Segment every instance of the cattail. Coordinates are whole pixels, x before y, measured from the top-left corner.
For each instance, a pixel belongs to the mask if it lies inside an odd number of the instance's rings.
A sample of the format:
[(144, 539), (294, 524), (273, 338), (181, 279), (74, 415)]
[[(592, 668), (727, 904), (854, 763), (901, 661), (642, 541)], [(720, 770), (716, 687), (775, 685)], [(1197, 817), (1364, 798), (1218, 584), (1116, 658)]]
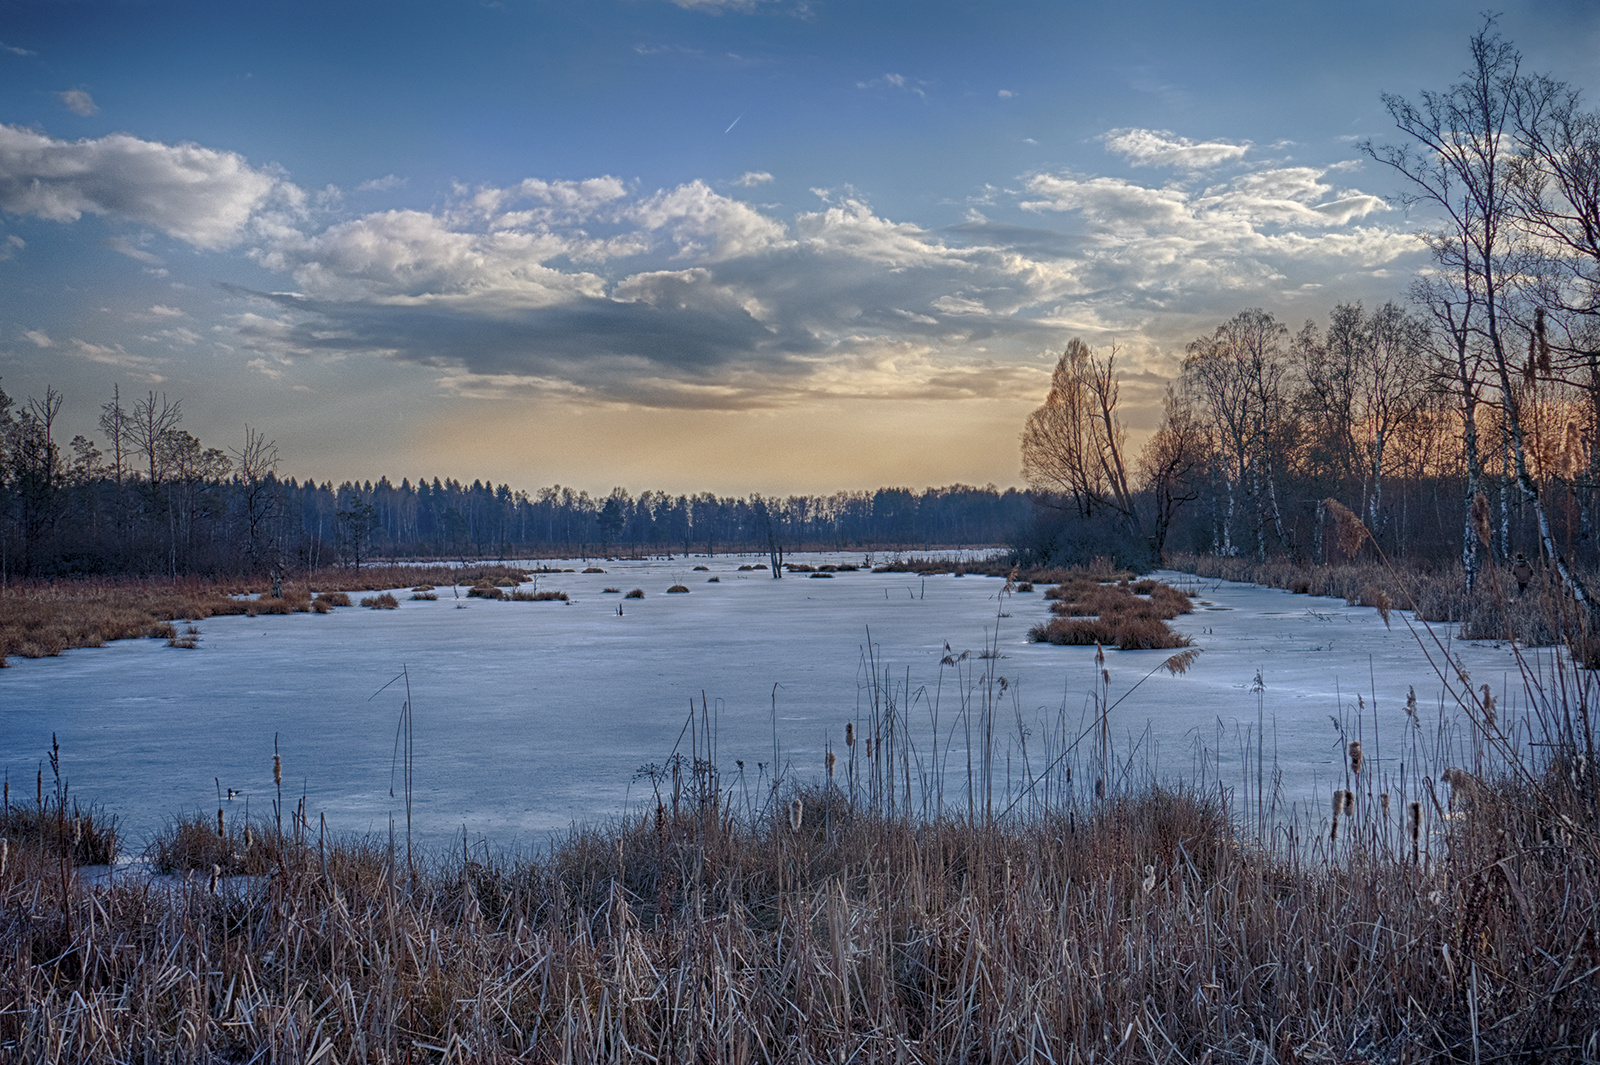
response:
[(1154, 891), (1157, 881), (1155, 866), (1152, 864), (1146, 864), (1145, 869), (1146, 875), (1141, 885), (1143, 893), (1147, 895)]
[(870, 736), (865, 739), (865, 756), (869, 761), (873, 756), (873, 742)]
[(214, 864), (211, 872), (209, 889), (213, 894), (217, 891), (221, 877), (221, 872), (220, 865)]
[(855, 736), (854, 727), (852, 722), (847, 722), (845, 729), (845, 742), (848, 747), (853, 747), (855, 743)]
[(1364, 754), (1360, 740), (1350, 741), (1348, 748), (1349, 765), (1352, 774), (1359, 776), (1364, 764)]
[(74, 816), (73, 823), (73, 845), (75, 849), (82, 843), (82, 818), (78, 816)]
[(803, 802), (800, 798), (796, 798), (790, 802), (789, 813), (790, 823), (792, 831), (798, 833), (801, 829), (803, 818)]
[(1354, 814), (1355, 792), (1347, 789), (1343, 791), (1344, 811), (1345, 815), (1349, 816)]
[(217, 814), (217, 829), (219, 837), (226, 838), (226, 835), (223, 809), (219, 807)]
[(1387, 821), (1390, 810), (1390, 798), (1389, 793), (1385, 792), (1380, 794), (1380, 802), (1382, 817)]
[(1416, 723), (1418, 707), (1414, 686), (1408, 686), (1408, 694), (1405, 706), (1405, 713)]
[(1496, 722), (1496, 703), (1489, 686), (1486, 682), (1480, 689), (1484, 729), (1494, 729)]
[(276, 752), (273, 757), (273, 777), (275, 785), (281, 787), (282, 781), (282, 773), (281, 760), (279, 755)]
[(245, 828), (244, 835), (244, 843), (246, 851), (250, 850), (253, 846), (253, 835), (251, 827), (247, 821)]
[(9, 853), (9, 840), (4, 838), (0, 838), (0, 874), (4, 873), (8, 861)]
[(1339, 820), (1344, 808), (1344, 793), (1343, 789), (1334, 790), (1332, 805), (1332, 823), (1330, 835), (1330, 841), (1336, 841), (1338, 836)]
[(1474, 530), (1482, 545), (1486, 547), (1490, 546), (1492, 531), (1491, 514), (1489, 501), (1483, 492), (1479, 491), (1474, 496), (1471, 506), (1471, 519)]
[(1408, 828), (1412, 846), (1412, 854), (1414, 863), (1418, 858), (1422, 804), (1418, 801), (1413, 801), (1408, 804), (1409, 822)]
[(1548, 339), (1545, 310), (1542, 306), (1535, 309), (1535, 318), (1533, 332), (1534, 355), (1539, 370), (1547, 374), (1552, 371), (1551, 351)]
[(834, 776), (836, 756), (832, 750), (829, 750), (826, 755), (826, 770), (828, 778), (831, 780)]

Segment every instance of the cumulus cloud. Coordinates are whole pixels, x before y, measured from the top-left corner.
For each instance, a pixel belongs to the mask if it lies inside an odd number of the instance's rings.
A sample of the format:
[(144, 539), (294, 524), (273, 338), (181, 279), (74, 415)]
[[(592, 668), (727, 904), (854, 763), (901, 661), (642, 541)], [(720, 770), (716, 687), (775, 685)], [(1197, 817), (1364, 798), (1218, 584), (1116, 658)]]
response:
[(1250, 144), (1219, 141), (1196, 142), (1163, 130), (1124, 128), (1109, 131), (1100, 138), (1109, 151), (1124, 157), (1135, 167), (1152, 166), (1180, 168), (1190, 170), (1203, 170), (1242, 159), (1250, 148)]
[(733, 182), (736, 186), (749, 188), (769, 184), (774, 181), (774, 176), (770, 173), (762, 171), (748, 171)]
[(0, 210), (60, 222), (73, 222), (90, 213), (149, 226), (198, 248), (216, 249), (238, 244), (248, 227), (273, 207), (293, 209), (302, 198), (298, 190), (271, 171), (253, 167), (236, 153), (187, 144), (169, 145), (120, 134), (69, 142), (21, 127), (0, 124)]
[(59, 92), (55, 94), (65, 107), (77, 115), (87, 117), (98, 113), (99, 108), (88, 91), (78, 88)]

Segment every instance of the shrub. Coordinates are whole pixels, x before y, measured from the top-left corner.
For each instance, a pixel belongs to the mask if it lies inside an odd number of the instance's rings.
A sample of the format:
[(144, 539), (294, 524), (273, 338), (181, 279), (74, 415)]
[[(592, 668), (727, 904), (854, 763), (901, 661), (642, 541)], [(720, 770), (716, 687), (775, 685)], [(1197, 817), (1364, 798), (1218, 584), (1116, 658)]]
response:
[(503, 600), (507, 597), (500, 587), (489, 585), (476, 585), (468, 589), (467, 594), (469, 598), (478, 598), (494, 600)]
[(416, 592), (412, 594), (410, 598), (415, 601), (434, 601), (438, 599), (437, 594), (431, 591), (425, 591), (423, 592)]
[(346, 607), (351, 606), (351, 600), (349, 595), (343, 591), (319, 592), (315, 601), (324, 603), (331, 607)]
[(627, 599), (643, 599), (645, 594), (642, 588), (636, 588), (629, 591), (624, 597)]
[(54, 860), (65, 858), (73, 865), (110, 865), (116, 860), (120, 845), (116, 817), (102, 812), (95, 806), (81, 807), (74, 799), (67, 808), (63, 801), (46, 794), (42, 803), (7, 805), (0, 814), (0, 835), (13, 846), (33, 848)]
[(720, 583), (720, 578), (717, 576), (713, 576), (707, 579), (707, 583)]
[(396, 609), (399, 604), (397, 599), (390, 593), (383, 593), (376, 596), (363, 597), (360, 601), (360, 605), (372, 609)]
[(751, 567), (753, 570), (766, 571), (770, 568), (766, 564), (758, 563)]
[(591, 566), (584, 569), (582, 572), (586, 574), (591, 574), (604, 573), (605, 571), (602, 567)]
[(687, 594), (690, 590), (687, 586), (680, 584), (675, 584), (667, 589), (667, 594)]
[(325, 614), (330, 612), (332, 608), (329, 603), (320, 598), (315, 600), (311, 604), (312, 611), (318, 614)]
[(809, 579), (833, 579), (835, 575), (830, 572), (822, 572), (813, 572), (809, 574)]
[(509, 597), (513, 601), (541, 602), (546, 601), (569, 601), (569, 595), (563, 591), (555, 590), (532, 592), (514, 591)]
[(1023, 581), (1016, 585), (1015, 591), (1019, 593), (1031, 593), (1035, 591), (1034, 583)]
[(616, 587), (607, 587), (602, 590), (602, 594), (616, 594), (620, 593), (620, 588)]
[(815, 567), (802, 563), (786, 563), (785, 567), (789, 573), (810, 573), (815, 571)]
[(431, 592), (436, 590), (434, 585), (430, 584), (421, 584), (412, 588), (412, 591), (418, 593)]
[(751, 571), (755, 569), (755, 567), (751, 565), (747, 564), (742, 564), (738, 566), (738, 571)]
[(709, 567), (702, 565), (697, 565), (693, 567), (693, 571), (702, 572), (709, 572)]

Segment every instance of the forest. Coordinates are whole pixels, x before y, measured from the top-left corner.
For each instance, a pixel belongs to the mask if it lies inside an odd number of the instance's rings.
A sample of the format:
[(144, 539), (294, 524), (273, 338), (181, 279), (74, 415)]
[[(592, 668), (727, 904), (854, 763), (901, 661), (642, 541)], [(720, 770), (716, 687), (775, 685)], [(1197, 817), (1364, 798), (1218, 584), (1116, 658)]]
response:
[[(1406, 292), (1374, 309), (1343, 302), (1296, 328), (1267, 309), (1246, 309), (1189, 342), (1157, 428), (1137, 457), (1130, 454), (1119, 407), (1118, 351), (1097, 352), (1075, 339), (1058, 362), (1049, 397), (1029, 418), (1023, 434), (1024, 472), (1041, 508), (1034, 527), (1021, 541), (1027, 554), (1061, 561), (1103, 554), (1139, 566), (1171, 551), (1309, 562), (1342, 561), (1359, 549), (1425, 568), (1459, 566), (1469, 590), (1483, 564), (1524, 553), (1548, 562), (1566, 593), (1585, 605), (1593, 601), (1577, 569), (1600, 565), (1600, 220), (1600, 113), (1584, 108), (1577, 90), (1548, 76), (1525, 73), (1516, 51), (1490, 24), (1476, 34), (1464, 80), (1414, 101), (1388, 94), (1383, 101), (1398, 133), (1396, 143), (1364, 142), (1365, 156), (1401, 177), (1401, 203), (1429, 222), (1420, 235), (1430, 256)], [(1354, 543), (1331, 534), (1335, 509), (1358, 516), (1371, 535)]]
[(0, 391), (0, 566), (6, 574), (39, 577), (83, 575), (277, 575), (401, 558), (568, 557), (734, 551), (782, 547), (915, 549), (1005, 543), (1031, 510), (1026, 492), (960, 485), (926, 489), (886, 488), (821, 496), (739, 497), (616, 489), (601, 498), (558, 485), (527, 493), (502, 484), (433, 479), (332, 482), (280, 477), (277, 444), (248, 426), (236, 448), (209, 447), (181, 427), (182, 403), (154, 392), (126, 403), (118, 387), (102, 408), (98, 441), (75, 435), (64, 450), (55, 437), (63, 396), (53, 389), (19, 406)]

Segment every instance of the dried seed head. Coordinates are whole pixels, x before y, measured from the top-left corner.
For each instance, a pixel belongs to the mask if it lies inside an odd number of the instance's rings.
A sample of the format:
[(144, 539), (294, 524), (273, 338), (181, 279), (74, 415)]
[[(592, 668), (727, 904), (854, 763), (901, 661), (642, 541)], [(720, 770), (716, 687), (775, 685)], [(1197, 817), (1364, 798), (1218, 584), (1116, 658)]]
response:
[(1417, 700), (1414, 686), (1408, 686), (1408, 694), (1405, 706), (1405, 710), (1408, 716), (1416, 719), (1417, 713)]
[(1185, 674), (1196, 660), (1201, 652), (1201, 648), (1192, 648), (1172, 655), (1163, 663), (1163, 667), (1172, 675), (1177, 676)]
[(796, 798), (790, 802), (789, 813), (791, 830), (797, 833), (801, 830), (803, 819), (803, 800)]
[(832, 779), (834, 775), (836, 758), (835, 753), (830, 749), (826, 755), (826, 771), (829, 778)]
[(1345, 793), (1343, 789), (1337, 789), (1333, 792), (1332, 809), (1332, 817), (1336, 828), (1338, 820), (1344, 809), (1344, 797)]
[(1380, 794), (1380, 801), (1382, 816), (1387, 820), (1390, 809), (1390, 798), (1389, 793), (1385, 792)]
[(253, 847), (253, 835), (251, 826), (247, 823), (245, 827), (244, 836), (244, 843), (247, 851)]
[(1354, 791), (1346, 789), (1343, 794), (1344, 804), (1344, 812), (1347, 816), (1353, 815), (1354, 811), (1355, 794)]
[(1491, 541), (1492, 529), (1490, 504), (1484, 493), (1480, 491), (1475, 494), (1471, 506), (1471, 520), (1474, 531), (1483, 546), (1488, 547)]
[(217, 814), (217, 829), (219, 837), (226, 837), (224, 814), (223, 809), (219, 807)]
[(221, 876), (221, 872), (220, 865), (214, 864), (211, 872), (209, 888), (212, 893), (216, 892), (218, 888)]
[(848, 747), (853, 747), (855, 743), (855, 735), (853, 723), (847, 722), (845, 729), (845, 742)]
[(1332, 518), (1335, 524), (1338, 546), (1344, 555), (1353, 557), (1359, 550), (1363, 542), (1370, 534), (1360, 519), (1347, 507), (1335, 499), (1329, 498), (1323, 502), (1325, 513)]
[(1095, 661), (1097, 665), (1103, 665), (1105, 661), (1104, 648), (1097, 640), (1096, 645), (1096, 652)]
[(1420, 825), (1422, 810), (1422, 805), (1420, 801), (1413, 801), (1408, 804), (1409, 822), (1409, 833), (1413, 842), (1417, 842), (1420, 832)]
[(1349, 765), (1352, 774), (1357, 775), (1361, 773), (1364, 763), (1364, 756), (1361, 741), (1356, 740), (1349, 743), (1348, 750)]
[(1486, 682), (1481, 687), (1480, 692), (1484, 728), (1493, 729), (1496, 723), (1496, 703), (1489, 686)]
[(873, 756), (873, 742), (871, 736), (865, 738), (865, 757), (870, 760)]
[(273, 757), (273, 774), (274, 784), (281, 787), (282, 781), (282, 775), (281, 758), (276, 752)]

